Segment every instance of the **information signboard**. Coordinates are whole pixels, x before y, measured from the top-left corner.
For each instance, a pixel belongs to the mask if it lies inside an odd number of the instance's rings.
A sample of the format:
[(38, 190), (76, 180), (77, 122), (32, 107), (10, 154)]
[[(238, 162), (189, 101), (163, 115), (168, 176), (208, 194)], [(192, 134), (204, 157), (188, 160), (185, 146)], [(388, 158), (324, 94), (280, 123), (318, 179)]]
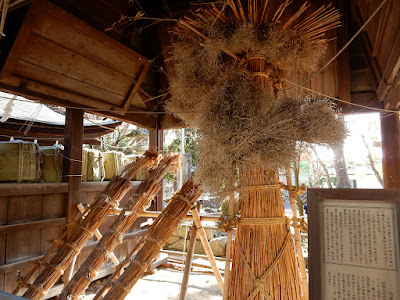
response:
[(343, 299), (366, 300), (370, 299), (383, 300), (395, 300), (400, 299), (399, 238), (400, 192), (388, 190), (332, 189), (308, 189), (309, 244), (310, 248), (309, 262), (310, 270), (310, 300), (336, 300)]

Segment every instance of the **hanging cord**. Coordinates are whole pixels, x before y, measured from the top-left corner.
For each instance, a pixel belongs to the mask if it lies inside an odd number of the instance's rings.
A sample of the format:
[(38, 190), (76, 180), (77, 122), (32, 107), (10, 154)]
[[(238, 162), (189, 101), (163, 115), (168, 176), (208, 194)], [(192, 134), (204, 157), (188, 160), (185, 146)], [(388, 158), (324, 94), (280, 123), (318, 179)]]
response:
[(328, 95), (314, 90), (303, 86), (286, 79), (284, 79), (284, 81), (294, 85), (293, 87), (298, 87), (306, 90), (311, 92), (322, 96), (345, 104), (363, 108), (371, 110), (376, 110), (374, 111), (393, 113), (398, 113), (398, 111), (394, 110), (384, 109), (380, 108), (376, 108), (359, 104), (354, 103), (350, 102), (331, 96)]

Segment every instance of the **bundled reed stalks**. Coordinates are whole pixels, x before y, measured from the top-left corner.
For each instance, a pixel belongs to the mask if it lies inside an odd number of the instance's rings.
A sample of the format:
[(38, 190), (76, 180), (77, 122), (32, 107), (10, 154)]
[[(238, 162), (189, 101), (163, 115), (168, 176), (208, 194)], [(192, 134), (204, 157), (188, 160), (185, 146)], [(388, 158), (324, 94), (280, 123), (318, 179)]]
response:
[(308, 74), (316, 71), (326, 50), (324, 32), (340, 25), (338, 11), (330, 6), (323, 6), (307, 17), (301, 20), (310, 6), (306, 3), (294, 10), (293, 15), (287, 8), (289, 2), (285, 0), (277, 7), (277, 1), (259, 0), (242, 1), (238, 0), (229, 0), (227, 8), (219, 10), (213, 5), (199, 10), (181, 20), (174, 30), (176, 39), (172, 46), (175, 74), (170, 80), (171, 98), (167, 104), (166, 109), (180, 118), (189, 126), (196, 127), (202, 138), (198, 141), (199, 158), (198, 175), (205, 189), (216, 191), (223, 187), (229, 191), (237, 181), (237, 170), (240, 163), (259, 165), (273, 169), (286, 166), (298, 156), (298, 142), (325, 144), (338, 144), (344, 139), (344, 128), (342, 120), (338, 118), (331, 102), (315, 99), (310, 101), (289, 97), (280, 92), (283, 88), (283, 80), (294, 73)]
[[(296, 197), (300, 196), (305, 191), (301, 191), (301, 187), (296, 187), (296, 189), (290, 190), (288, 191), (290, 204), (292, 213), (292, 220), (294, 228), (295, 243), (297, 256), (301, 277), (301, 283), (302, 283), (304, 299), (308, 300), (309, 296), (308, 280), (307, 278), (306, 267), (303, 252), (301, 240), (301, 224), (298, 217), (297, 213), (296, 202)], [(292, 184), (290, 168), (287, 168), (286, 171), (287, 185), (292, 187)]]
[[(171, 199), (168, 205), (152, 224), (142, 246), (135, 256), (129, 263), (123, 274), (117, 279), (111, 283), (110, 289), (104, 298), (111, 300), (124, 299), (129, 293), (135, 284), (146, 270), (155, 256), (161, 249), (165, 243), (171, 236), (174, 231), (203, 192), (192, 176)], [(95, 297), (98, 299), (104, 291), (104, 289)]]
[(268, 171), (259, 167), (249, 167), (243, 166), (240, 170), (240, 178), (242, 186), (240, 193), (239, 208), (241, 215), (238, 223), (235, 241), (228, 299), (243, 300), (258, 299), (285, 299), (290, 300), (303, 299), (298, 267), (288, 221), (284, 214), (285, 213), (278, 178), (276, 171)]
[(118, 244), (122, 242), (122, 239), (126, 231), (130, 228), (140, 215), (143, 210), (150, 205), (153, 198), (155, 197), (162, 186), (162, 182), (165, 175), (170, 172), (176, 172), (179, 166), (180, 159), (179, 155), (166, 154), (160, 161), (156, 169), (150, 172), (149, 179), (141, 183), (138, 188), (130, 205), (126, 208), (122, 210), (118, 217), (112, 225), (109, 230), (101, 239), (96, 247), (90, 254), (61, 293), (58, 299), (75, 299), (84, 292), (92, 280), (96, 277), (97, 273), (107, 260), (109, 256)]
[[(23, 296), (30, 299), (42, 299), (48, 291), (57, 281), (81, 250), (88, 240), (92, 237), (94, 233), (112, 211), (114, 208), (118, 207), (121, 200), (132, 187), (131, 180), (137, 173), (141, 169), (156, 163), (158, 159), (158, 154), (148, 151), (136, 161), (125, 167), (121, 174), (112, 178), (102, 193), (99, 194), (91, 205), (84, 213), (85, 217), (83, 220), (78, 216), (76, 223), (71, 226), (63, 236), (63, 240), (56, 241), (42, 260), (35, 264), (33, 269), (21, 280), (19, 286), (14, 292), (14, 294), (18, 293), (20, 286), (25, 285), (28, 289)], [(42, 264), (44, 268), (32, 285), (27, 285), (26, 282)], [(57, 245), (61, 246), (49, 263), (44, 260), (49, 257), (50, 253), (56, 249)]]
[(304, 13), (310, 6), (307, 2), (292, 11), (288, 10), (289, 0), (278, 1), (260, 0), (227, 0), (227, 6), (219, 9), (212, 4), (208, 8), (196, 10), (192, 16), (181, 19), (175, 29), (176, 40), (173, 46), (173, 57), (175, 61), (175, 76), (170, 79), (172, 97), (167, 104), (167, 110), (174, 113), (189, 125), (197, 128), (202, 138), (198, 143), (199, 157), (198, 175), (204, 187), (214, 191), (224, 190), (229, 194), (239, 185), (241, 218), (236, 236), (229, 292), (224, 298), (239, 300), (256, 299), (303, 299), (298, 266), (287, 219), (284, 215), (283, 203), (277, 176), (278, 168), (285, 167), (297, 157), (299, 148), (303, 143), (338, 144), (343, 141), (345, 134), (343, 120), (337, 116), (332, 104), (324, 100), (308, 100), (289, 97), (282, 92), (284, 79), (296, 72), (305, 75), (315, 72), (326, 51), (324, 32), (340, 26), (339, 12), (330, 6), (323, 6), (305, 17)]

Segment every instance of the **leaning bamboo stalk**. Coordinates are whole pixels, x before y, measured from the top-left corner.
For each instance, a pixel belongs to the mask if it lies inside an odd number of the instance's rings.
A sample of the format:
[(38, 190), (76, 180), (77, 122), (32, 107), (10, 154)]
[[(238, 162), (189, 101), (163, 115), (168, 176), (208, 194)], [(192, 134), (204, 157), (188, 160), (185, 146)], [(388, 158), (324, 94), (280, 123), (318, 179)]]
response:
[[(144, 156), (140, 157), (137, 161), (130, 164), (122, 171), (120, 175), (113, 177), (101, 194), (97, 196), (94, 202), (85, 212), (85, 219), (78, 218), (74, 226), (70, 227), (64, 239), (58, 241), (61, 245), (59, 249), (49, 263), (42, 261), (45, 266), (43, 270), (36, 279), (33, 285), (29, 285), (27, 290), (23, 296), (30, 299), (42, 299), (65, 271), (74, 259), (75, 256), (79, 254), (81, 250), (86, 243), (93, 235), (95, 231), (103, 222), (114, 208), (118, 206), (123, 197), (132, 189), (132, 185), (131, 180), (138, 171), (145, 167), (155, 163), (158, 159), (158, 155), (151, 152), (147, 152)], [(27, 276), (22, 280), (28, 280)], [(31, 271), (28, 275), (33, 274)], [(19, 288), (14, 292), (18, 292)]]
[[(228, 299), (229, 285), (229, 281), (231, 265), (232, 250), (233, 238), (233, 227), (231, 231), (230, 229), (227, 234), (226, 255), (225, 265), (224, 280), (224, 284), (223, 299), (226, 300)], [(231, 219), (234, 217), (234, 208), (235, 202), (234, 195), (234, 191), (232, 191), (229, 199), (228, 218)]]
[(114, 250), (116, 246), (122, 242), (122, 238), (126, 231), (130, 228), (140, 215), (144, 208), (149, 205), (151, 201), (157, 194), (162, 186), (162, 180), (167, 173), (176, 171), (179, 164), (180, 155), (173, 155), (167, 154), (161, 159), (157, 168), (150, 173), (150, 177), (139, 186), (136, 192), (135, 198), (130, 206), (122, 211), (109, 230), (102, 238), (96, 247), (90, 254), (60, 295), (58, 299), (61, 300), (70, 298), (76, 298), (84, 292), (92, 280), (96, 277), (97, 273), (106, 261), (110, 253)]
[[(110, 258), (115, 266), (116, 266), (120, 263), (119, 262), (117, 258), (113, 252), (110, 253)], [(78, 209), (82, 215), (83, 218), (84, 212), (85, 210), (83, 205), (80, 203), (76, 205)], [(98, 240), (100, 241), (102, 237), (102, 235), (98, 229), (96, 229), (94, 234), (97, 239)], [(72, 278), (72, 273), (69, 279), (70, 281)]]
[(190, 209), (201, 195), (202, 191), (197, 183), (196, 184), (192, 176), (182, 187), (179, 192), (172, 197), (170, 202), (163, 212), (155, 221), (149, 230), (149, 235), (145, 240), (143, 245), (138, 252), (133, 260), (131, 260), (123, 274), (116, 280), (111, 283), (111, 288), (103, 299), (114, 300), (124, 299), (129, 293), (135, 284), (146, 270), (155, 256), (160, 250), (173, 233), (176, 228)]
[[(303, 289), (303, 296), (304, 300), (308, 300), (309, 298), (308, 287), (308, 281), (306, 271), (305, 263), (302, 250), (301, 240), (300, 229), (298, 226), (294, 226), (295, 239), (295, 243), (297, 254), (297, 258), (300, 270), (301, 277)], [(289, 191), (289, 196), (291, 209), (294, 221), (295, 220), (297, 220), (297, 212), (295, 200), (295, 196), (293, 192)], [(289, 167), (286, 171), (287, 185), (290, 186), (292, 185), (292, 182), (290, 174), (290, 170)]]
[(211, 265), (212, 269), (222, 293), (223, 293), (224, 289), (224, 285), (223, 280), (216, 263), (215, 258), (211, 249), (205, 233), (205, 231), (201, 224), (201, 222), (199, 218), (199, 214), (197, 208), (192, 208), (191, 212), (193, 216), (193, 221), (195, 224), (197, 228), (200, 239), (204, 250), (206, 254)]

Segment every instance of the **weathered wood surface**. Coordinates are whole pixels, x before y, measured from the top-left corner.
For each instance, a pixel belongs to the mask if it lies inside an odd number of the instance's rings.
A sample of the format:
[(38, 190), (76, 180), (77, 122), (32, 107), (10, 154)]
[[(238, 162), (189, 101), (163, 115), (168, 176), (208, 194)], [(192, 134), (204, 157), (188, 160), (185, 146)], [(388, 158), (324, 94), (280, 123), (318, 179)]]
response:
[[(367, 26), (363, 38), (364, 48), (368, 49), (368, 59), (374, 63), (372, 72), (377, 81), (377, 95), (379, 100), (384, 102), (386, 108), (395, 109), (400, 102), (399, 98), (400, 92), (397, 76), (400, 69), (400, 18), (398, 17), (400, 13), (400, 1), (394, 0), (388, 0)], [(353, 3), (352, 14), (357, 27), (363, 24), (376, 9), (380, 5), (382, 1), (366, 0), (358, 0)]]
[[(65, 227), (66, 219), (66, 213), (65, 200), (67, 195), (68, 183), (27, 184), (0, 184), (0, 290), (11, 293), (16, 286), (17, 270), (21, 270), (21, 275), (25, 275), (31, 268), (33, 262), (47, 252), (50, 245), (49, 241), (60, 237)], [(124, 242), (114, 252), (118, 259), (123, 259), (138, 240), (147, 230), (140, 230), (140, 223), (144, 221), (141, 217), (130, 229), (124, 238)], [(96, 195), (103, 189), (107, 182), (82, 183), (82, 193), (81, 197), (84, 203), (91, 203)], [(79, 267), (86, 257), (97, 244), (97, 240), (94, 239), (88, 242), (78, 259), (74, 272)], [(114, 217), (110, 217), (101, 228), (101, 232), (106, 232)], [(48, 292), (57, 294), (63, 289), (55, 285), (55, 289)], [(123, 203), (129, 201), (133, 191), (124, 198)], [(133, 190), (137, 188), (138, 182), (133, 182)], [(38, 276), (34, 274), (33, 279)]]
[[(151, 61), (99, 31), (46, 0), (34, 0), (31, 4), (21, 27), (7, 25), (12, 31), (6, 33), (8, 42), (13, 44), (10, 52), (3, 49), (7, 58), (1, 70), (0, 80), (2, 84), (1, 89), (32, 97), (37, 97), (41, 100), (62, 105), (77, 105), (83, 108), (103, 109), (118, 114), (123, 118), (135, 97), (141, 99), (137, 93), (144, 78), (151, 64)], [(9, 16), (8, 21), (16, 24), (21, 16), (16, 13)], [(148, 118), (146, 125), (155, 128), (152, 119)]]
[(382, 161), (384, 189), (400, 189), (400, 128), (399, 113), (381, 113), (380, 118), (381, 124), (382, 146), (382, 150), (383, 154)]

